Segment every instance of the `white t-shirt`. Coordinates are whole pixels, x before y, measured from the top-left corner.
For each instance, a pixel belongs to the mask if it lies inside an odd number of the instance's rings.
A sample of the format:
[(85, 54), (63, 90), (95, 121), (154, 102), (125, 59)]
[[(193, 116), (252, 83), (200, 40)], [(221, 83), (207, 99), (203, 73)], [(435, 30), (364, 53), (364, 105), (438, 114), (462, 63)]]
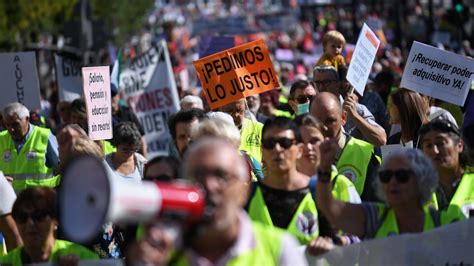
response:
[(4, 173), (0, 171), (0, 216), (5, 215), (11, 213), (13, 204), (14, 203), (16, 199), (16, 195), (13, 189), (13, 188), (8, 182), (3, 174)]

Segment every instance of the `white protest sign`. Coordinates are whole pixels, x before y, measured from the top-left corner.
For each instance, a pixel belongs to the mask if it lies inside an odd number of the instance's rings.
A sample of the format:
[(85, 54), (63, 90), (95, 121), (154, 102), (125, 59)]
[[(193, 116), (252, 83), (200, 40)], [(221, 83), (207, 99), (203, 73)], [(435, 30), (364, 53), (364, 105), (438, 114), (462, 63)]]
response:
[(145, 131), (145, 139), (147, 143), (148, 153), (148, 157), (152, 158), (159, 155), (167, 155), (169, 144), (172, 141), (167, 124), (168, 118), (179, 110), (179, 101), (170, 59), (168, 53), (166, 42), (162, 41), (158, 45), (154, 46), (144, 53), (130, 61), (123, 64), (120, 75), (120, 92), (124, 97), (129, 107), (134, 111)]
[(380, 40), (379, 40), (374, 32), (364, 23), (363, 27), (359, 35), (356, 45), (348, 70), (346, 78), (359, 94), (363, 95), (367, 80), (371, 71), (372, 65), (375, 59), (376, 54), (380, 44)]
[(308, 265), (417, 265), (431, 265), (435, 266), (456, 265), (474, 265), (474, 252), (472, 252), (472, 245), (474, 242), (474, 218), (438, 227), (430, 231), (417, 234), (406, 234), (366, 241), (344, 247), (337, 247), (332, 250), (317, 257), (307, 256), (308, 261)]
[(109, 66), (100, 66), (98, 67), (83, 67), (82, 69), (84, 97), (85, 99), (87, 112), (89, 137), (94, 140), (111, 139), (112, 137), (112, 121), (110, 77)]
[(82, 83), (82, 71), (81, 73), (82, 61), (55, 54), (54, 56), (55, 60), (55, 69), (58, 87), (59, 93), (59, 101), (67, 101), (71, 102), (76, 99), (82, 97), (83, 90)]
[(40, 94), (35, 53), (33, 52), (21, 52), (17, 53), (0, 53), (0, 75), (2, 79), (2, 95), (0, 98), (0, 106), (4, 106), (9, 103), (15, 102), (19, 102), (21, 103), (31, 110), (37, 110), (41, 109), (40, 98)]
[(474, 60), (457, 54), (432, 47), (415, 41), (411, 48), (403, 74), (400, 86), (435, 98), (461, 106), (463, 106), (470, 88), (474, 71)]

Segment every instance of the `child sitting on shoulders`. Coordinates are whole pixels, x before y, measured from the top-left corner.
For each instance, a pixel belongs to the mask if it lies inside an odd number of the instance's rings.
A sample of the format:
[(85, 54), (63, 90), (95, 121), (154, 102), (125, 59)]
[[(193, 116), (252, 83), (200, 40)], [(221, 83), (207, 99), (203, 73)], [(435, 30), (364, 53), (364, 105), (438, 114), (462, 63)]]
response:
[(323, 48), (324, 54), (320, 58), (316, 64), (316, 66), (327, 65), (333, 65), (338, 71), (342, 67), (347, 68), (344, 57), (342, 56), (342, 52), (344, 48), (346, 42), (344, 36), (340, 32), (332, 30), (326, 33), (322, 39), (323, 43)]

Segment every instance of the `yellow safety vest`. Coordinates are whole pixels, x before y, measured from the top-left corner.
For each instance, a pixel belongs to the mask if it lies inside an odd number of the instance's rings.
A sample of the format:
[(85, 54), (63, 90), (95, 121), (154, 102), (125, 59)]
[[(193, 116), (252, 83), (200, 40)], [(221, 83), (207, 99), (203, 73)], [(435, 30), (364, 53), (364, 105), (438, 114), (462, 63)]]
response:
[[(372, 157), (374, 153), (374, 146), (371, 144), (362, 140), (352, 137), (348, 136), (349, 139), (346, 144), (336, 164), (337, 169), (339, 173), (344, 175), (350, 179), (354, 184), (359, 195), (362, 195), (366, 179), (368, 166)], [(376, 156), (377, 159), (380, 163), (380, 158)]]
[(278, 117), (286, 117), (291, 119), (295, 118), (294, 117), (290, 112), (277, 109), (276, 112), (275, 116)]
[(112, 153), (117, 151), (116, 147), (113, 146), (110, 142), (111, 141), (104, 140), (100, 140), (101, 144), (103, 148), (103, 151), (105, 156)]
[(354, 199), (354, 196), (356, 196), (360, 201), (360, 196), (358, 193), (357, 195), (351, 195), (350, 190), (351, 189), (355, 190), (353, 194), (357, 193), (355, 189), (354, 185), (346, 176), (339, 174), (335, 171), (331, 171), (331, 182), (333, 183), (332, 194), (334, 198), (345, 202), (349, 202), (356, 203), (351, 201), (355, 200)]
[[(100, 259), (96, 254), (84, 247), (80, 245), (70, 242), (63, 240), (55, 240), (52, 252), (49, 258), (48, 257), (48, 262), (58, 262), (59, 257), (69, 255), (77, 255), (81, 260), (86, 259)], [(9, 264), (14, 266), (18, 266), (22, 265), (21, 254), (23, 247), (18, 247), (7, 254), (7, 255), (0, 257), (0, 264), (4, 265), (5, 264)]]
[[(313, 201), (311, 193), (307, 193), (298, 207), (286, 230), (289, 233), (296, 237), (300, 243), (304, 245), (308, 243), (319, 235), (318, 214), (314, 200)], [(264, 200), (260, 187), (257, 187), (254, 195), (249, 204), (248, 212), (253, 221), (260, 222), (265, 225), (272, 227), (273, 223), (269, 212)]]
[(259, 162), (262, 162), (262, 153), (261, 146), (262, 134), (263, 124), (259, 122), (248, 119), (244, 119), (242, 123), (241, 134), (241, 141), (240, 145), (239, 150), (243, 150), (245, 151)]
[[(378, 229), (375, 235), (375, 238), (382, 238), (395, 235), (399, 235), (399, 231), (397, 222), (394, 210), (383, 204), (379, 203), (377, 205), (379, 217), (379, 224)], [(435, 228), (441, 225), (445, 225), (456, 221), (465, 219), (460, 215), (455, 216), (446, 212), (441, 211), (441, 212), (427, 206), (423, 208), (425, 215), (424, 220), (423, 232), (425, 232)]]
[(2, 235), (0, 231), (0, 257), (6, 254), (7, 254), (6, 245), (3, 235)]
[(28, 139), (18, 154), (13, 140), (7, 131), (0, 132), (0, 153), (2, 157), (0, 161), (0, 170), (3, 171), (4, 175), (13, 177), (13, 188), (17, 191), (36, 186), (57, 187), (59, 180), (53, 176), (53, 169), (49, 168), (45, 165), (46, 159), (46, 154), (50, 130), (36, 126), (35, 125)]
[[(474, 209), (474, 173), (470, 172), (469, 173), (465, 173), (462, 177), (460, 182), (452, 198), (446, 211), (452, 215), (454, 215), (459, 212), (462, 212), (465, 217), (469, 219), (469, 212)], [(437, 198), (435, 192), (433, 194), (432, 204), (437, 207), (438, 205)]]
[[(255, 239), (255, 244), (254, 248), (233, 258), (225, 264), (231, 266), (266, 265), (280, 265), (279, 259), (280, 260), (283, 236), (285, 232), (277, 228), (270, 228), (258, 223), (252, 223), (252, 227)], [(186, 256), (182, 256), (177, 260), (176, 265), (182, 266), (191, 265)]]

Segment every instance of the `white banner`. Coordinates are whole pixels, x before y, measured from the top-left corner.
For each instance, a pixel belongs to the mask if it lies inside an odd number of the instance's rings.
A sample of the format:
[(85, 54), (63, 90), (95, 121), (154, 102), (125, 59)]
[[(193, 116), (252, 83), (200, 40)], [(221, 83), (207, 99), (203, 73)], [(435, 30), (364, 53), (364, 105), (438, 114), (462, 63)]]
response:
[(474, 219), (467, 220), (448, 225), (420, 234), (407, 234), (399, 236), (394, 236), (377, 240), (367, 241), (342, 248), (337, 248), (323, 255), (317, 257), (307, 256), (309, 265), (431, 265), (435, 266), (456, 265), (474, 265)]
[(40, 97), (40, 93), (36, 63), (35, 52), (19, 52), (17, 53), (0, 53), (0, 76), (3, 89), (1, 90), (2, 95), (0, 98), (0, 106), (3, 108), (6, 104), (14, 102), (19, 102), (23, 104), (31, 110), (41, 110)]
[(470, 89), (474, 71), (474, 60), (454, 53), (435, 48), (431, 46), (421, 43), (415, 41), (411, 48), (403, 74), (400, 87), (404, 87), (429, 96), (461, 106), (464, 105), (469, 89)]
[(122, 93), (128, 105), (136, 114), (145, 130), (145, 138), (147, 142), (148, 153), (149, 159), (159, 155), (167, 155), (169, 144), (172, 141), (167, 124), (168, 118), (179, 110), (179, 99), (166, 43), (163, 41), (157, 45), (153, 47), (145, 53), (122, 65), (120, 76), (120, 93)]
[(82, 61), (54, 54), (55, 62), (55, 68), (58, 87), (59, 93), (59, 101), (67, 101), (71, 102), (76, 99), (82, 97), (83, 90), (82, 83), (82, 71), (81, 73)]
[(379, 40), (374, 32), (364, 23), (363, 27), (359, 35), (351, 61), (348, 70), (346, 77), (347, 79), (360, 95), (364, 94), (365, 87), (378, 49), (380, 44), (380, 40)]
[(111, 95), (109, 66), (100, 66), (96, 67), (82, 67), (83, 82), (84, 86), (83, 87), (87, 112), (89, 138), (95, 140), (111, 139), (113, 134), (112, 121)]

